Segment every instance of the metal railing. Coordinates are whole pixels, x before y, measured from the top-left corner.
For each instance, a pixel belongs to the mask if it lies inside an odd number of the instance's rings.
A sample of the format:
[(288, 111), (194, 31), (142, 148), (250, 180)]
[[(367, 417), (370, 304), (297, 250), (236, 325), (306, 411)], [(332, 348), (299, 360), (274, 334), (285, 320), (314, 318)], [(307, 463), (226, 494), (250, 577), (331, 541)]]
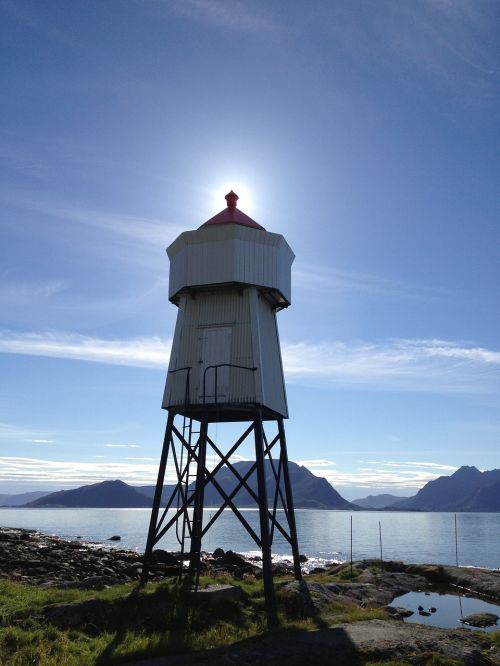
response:
[(218, 381), (218, 369), (222, 367), (226, 367), (233, 368), (255, 372), (257, 369), (257, 367), (242, 366), (242, 365), (227, 363), (220, 363), (222, 364), (211, 365), (206, 367), (203, 374), (203, 380), (202, 384), (203, 392), (202, 396), (203, 404), (206, 404), (206, 376), (208, 371), (214, 369), (214, 380), (215, 388), (214, 392), (215, 404), (219, 403), (218, 402), (218, 391), (217, 387)]

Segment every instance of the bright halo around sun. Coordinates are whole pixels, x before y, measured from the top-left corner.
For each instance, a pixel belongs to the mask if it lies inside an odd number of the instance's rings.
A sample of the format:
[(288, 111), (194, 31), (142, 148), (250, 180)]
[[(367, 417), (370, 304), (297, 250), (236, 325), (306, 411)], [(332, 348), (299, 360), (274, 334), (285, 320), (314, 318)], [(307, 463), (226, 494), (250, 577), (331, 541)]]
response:
[(254, 207), (254, 204), (250, 189), (247, 186), (240, 182), (229, 182), (229, 181), (218, 187), (214, 192), (214, 209), (218, 211), (226, 206), (225, 195), (229, 193), (232, 189), (237, 194), (239, 198), (237, 203), (237, 207), (247, 214), (251, 214)]

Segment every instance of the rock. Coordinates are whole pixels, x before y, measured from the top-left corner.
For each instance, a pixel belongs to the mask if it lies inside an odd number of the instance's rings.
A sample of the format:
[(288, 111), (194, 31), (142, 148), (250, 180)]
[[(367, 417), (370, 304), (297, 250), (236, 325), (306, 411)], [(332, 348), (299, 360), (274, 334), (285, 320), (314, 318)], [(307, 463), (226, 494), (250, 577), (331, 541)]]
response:
[(117, 584), (121, 582), (119, 578), (113, 576), (103, 575), (98, 576), (93, 576), (85, 578), (80, 581), (59, 581), (56, 586), (66, 589), (90, 589), (101, 590), (107, 587)]
[(121, 536), (119, 535), (113, 535), (107, 540), (112, 541), (121, 541)]
[(225, 556), (225, 551), (221, 548), (219, 547), (215, 549), (212, 555), (214, 559), (219, 559)]
[(242, 597), (242, 591), (240, 587), (224, 584), (214, 584), (209, 586), (191, 591), (190, 595), (195, 597), (197, 600), (208, 603), (215, 604), (225, 601), (239, 601)]
[(162, 549), (155, 549), (152, 553), (152, 561), (155, 563), (160, 564), (175, 565), (179, 565), (179, 560), (177, 556), (173, 553)]
[(478, 627), (483, 627), (494, 626), (497, 622), (499, 618), (496, 614), (486, 612), (480, 613), (471, 614), (461, 618), (461, 622), (468, 625)]
[(424, 610), (419, 610), (419, 615), (422, 616), (429, 616), (432, 614)]
[(390, 615), (398, 615), (403, 618), (412, 616), (415, 613), (407, 608), (401, 607), (386, 606), (386, 609)]
[(307, 556), (303, 554), (300, 554), (299, 557), (299, 562), (302, 563), (306, 563), (308, 560)]
[(274, 576), (283, 576), (290, 575), (293, 571), (292, 565), (284, 562), (280, 562), (272, 565), (272, 571)]
[(150, 568), (150, 572), (161, 577), (175, 577), (179, 575), (179, 565), (177, 564), (174, 566), (163, 564), (159, 564), (157, 565), (152, 565)]
[(221, 558), (225, 564), (227, 564), (239, 566), (243, 566), (247, 564), (244, 558), (240, 555), (236, 553), (229, 549)]
[(81, 629), (81, 627), (87, 625), (89, 622), (103, 624), (110, 620), (113, 616), (113, 605), (110, 601), (101, 599), (91, 599), (68, 604), (55, 604), (48, 606), (43, 609), (43, 613), (46, 619), (51, 623), (63, 629)]
[(333, 602), (339, 602), (343, 604), (356, 605), (352, 599), (339, 594), (341, 587), (340, 585), (309, 582), (303, 581), (292, 581), (284, 585), (278, 593), (284, 600), (286, 606), (292, 605), (296, 607), (300, 606), (304, 614), (311, 615), (321, 611), (321, 609)]

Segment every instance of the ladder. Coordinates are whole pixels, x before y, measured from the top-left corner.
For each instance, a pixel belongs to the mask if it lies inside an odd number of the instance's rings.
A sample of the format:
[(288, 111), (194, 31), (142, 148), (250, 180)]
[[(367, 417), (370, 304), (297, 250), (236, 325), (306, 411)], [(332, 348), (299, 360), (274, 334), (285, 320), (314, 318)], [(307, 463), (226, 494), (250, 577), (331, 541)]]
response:
[(192, 482), (196, 479), (197, 467), (197, 456), (199, 449), (199, 438), (200, 430), (193, 430), (193, 419), (184, 415), (183, 419), (182, 436), (188, 447), (182, 446), (180, 458), (181, 481), (181, 485), (177, 494), (177, 511), (184, 509), (180, 514), (176, 524), (176, 537), (180, 547), (180, 573), (182, 576), (185, 556), (191, 541), (193, 529), (193, 518), (188, 511), (192, 510), (195, 491), (195, 483)]

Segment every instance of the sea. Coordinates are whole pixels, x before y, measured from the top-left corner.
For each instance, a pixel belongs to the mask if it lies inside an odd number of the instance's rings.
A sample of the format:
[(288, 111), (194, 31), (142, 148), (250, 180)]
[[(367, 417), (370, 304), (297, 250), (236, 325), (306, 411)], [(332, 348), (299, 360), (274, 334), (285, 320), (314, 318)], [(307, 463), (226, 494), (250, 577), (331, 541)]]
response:
[[(355, 512), (299, 509), (295, 511), (300, 553), (309, 558), (304, 568), (309, 569), (329, 563), (350, 561), (351, 555), (354, 560), (368, 558), (399, 560), (409, 563), (434, 563), (500, 569), (500, 513), (456, 513), (456, 532), (454, 514), (437, 512), (383, 512), (363, 511)], [(0, 526), (32, 529), (69, 539), (99, 544), (111, 548), (127, 549), (142, 552), (145, 547), (150, 515), (150, 509), (0, 508)], [(258, 549), (233, 513), (227, 509), (219, 517), (204, 537), (202, 547), (209, 552), (218, 547), (251, 556), (258, 555)], [(289, 559), (291, 554), (287, 543), (279, 533), (274, 533), (273, 556), (276, 561)], [(179, 550), (175, 530), (170, 532), (155, 546), (170, 550)], [(259, 517), (256, 509), (242, 509), (243, 515), (258, 533)], [(214, 510), (206, 508), (205, 520), (209, 520)], [(120, 542), (108, 541), (114, 535), (121, 536)], [(351, 547), (351, 522), (352, 526), (352, 552)]]

